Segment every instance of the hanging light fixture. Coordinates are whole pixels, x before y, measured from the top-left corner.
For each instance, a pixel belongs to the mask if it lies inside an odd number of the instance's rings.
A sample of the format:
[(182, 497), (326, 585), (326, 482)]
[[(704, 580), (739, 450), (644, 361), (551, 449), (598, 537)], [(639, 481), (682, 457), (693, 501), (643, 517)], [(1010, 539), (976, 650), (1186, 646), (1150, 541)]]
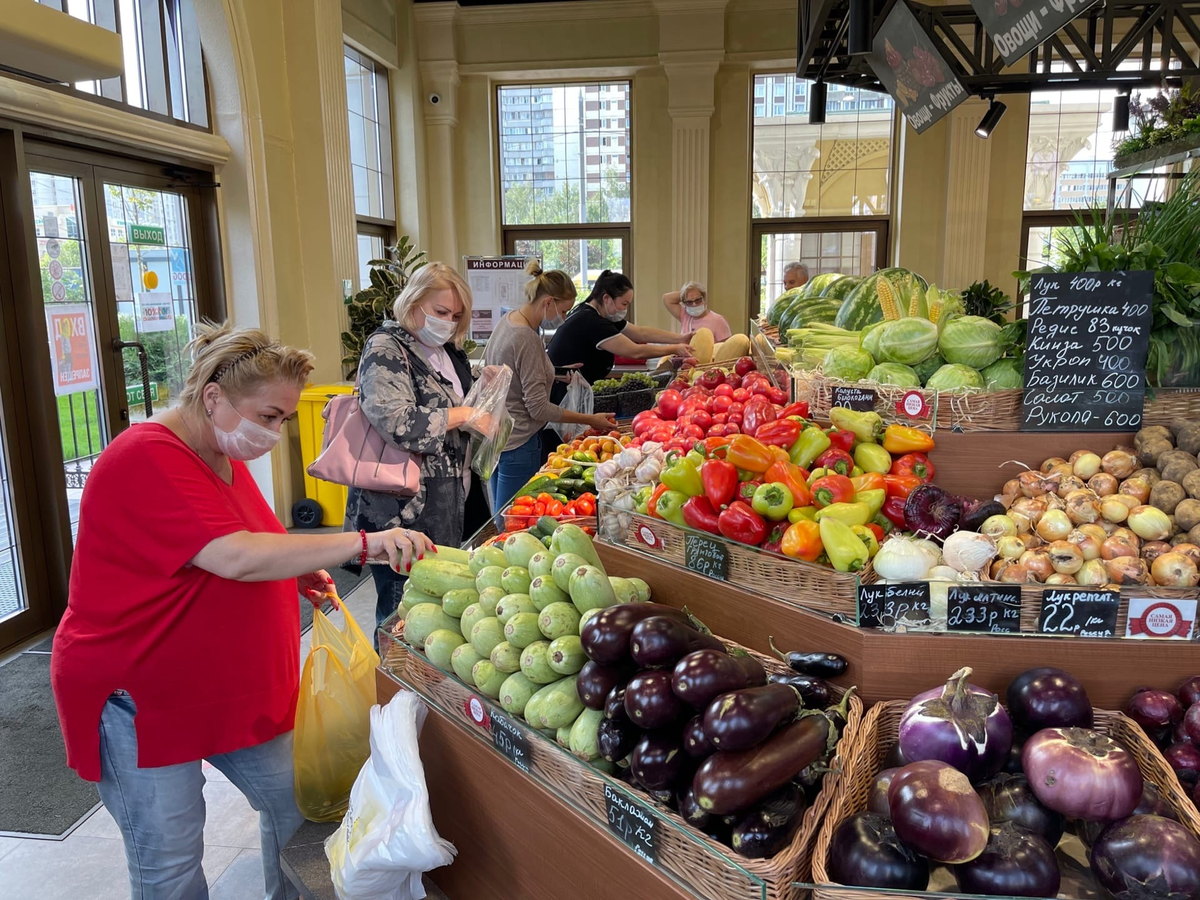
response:
[(849, 55), (861, 55), (870, 53), (872, 49), (871, 42), (871, 36), (873, 21), (873, 5), (872, 0), (850, 0), (847, 43)]
[(976, 135), (984, 139), (988, 138), (1006, 111), (1006, 105), (1002, 102), (997, 101), (994, 97), (989, 97), (989, 107), (981, 119), (975, 130)]
[(1112, 111), (1112, 131), (1117, 132), (1125, 132), (1129, 130), (1130, 122), (1130, 88), (1120, 88), (1116, 94)]
[(809, 92), (809, 123), (814, 124), (824, 124), (826, 120), (826, 110), (827, 84), (822, 81), (817, 81), (811, 84)]

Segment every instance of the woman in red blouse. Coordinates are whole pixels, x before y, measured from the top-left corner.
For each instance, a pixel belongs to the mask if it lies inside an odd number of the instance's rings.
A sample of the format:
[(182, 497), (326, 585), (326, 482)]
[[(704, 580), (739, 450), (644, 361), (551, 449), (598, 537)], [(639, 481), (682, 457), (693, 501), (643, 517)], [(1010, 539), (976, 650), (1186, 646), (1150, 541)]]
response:
[(399, 528), (373, 534), (288, 535), (257, 488), (244, 462), (267, 454), (278, 442), (283, 424), (295, 411), (313, 360), (309, 353), (278, 345), (258, 330), (204, 327), (193, 347), (194, 361), (178, 406), (124, 432), (98, 457), (84, 489), (67, 611), (56, 633), (52, 659), (52, 681), (70, 766), (86, 779), (99, 782), (100, 796), (123, 834), (133, 897), (142, 900), (208, 898), (202, 862), (204, 815), (202, 760), (208, 760), (240, 788), (260, 815), (264, 875), (269, 900), (295, 896), (280, 872), (279, 851), (302, 821), (293, 798), (292, 733), (297, 696), (300, 633), (296, 591), (319, 605), (333, 583), (324, 569), (350, 561), (385, 560), (398, 572), (433, 547), (424, 535)]

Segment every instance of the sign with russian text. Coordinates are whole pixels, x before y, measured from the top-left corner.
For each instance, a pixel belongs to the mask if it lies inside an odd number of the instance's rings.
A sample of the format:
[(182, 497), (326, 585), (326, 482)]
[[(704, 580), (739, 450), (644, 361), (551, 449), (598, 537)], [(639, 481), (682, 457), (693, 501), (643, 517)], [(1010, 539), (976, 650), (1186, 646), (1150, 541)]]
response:
[(137, 294), (138, 332), (143, 333), (167, 332), (175, 329), (173, 298), (170, 293), (162, 292), (153, 292)]
[(50, 342), (55, 394), (61, 396), (98, 389), (99, 385), (97, 365), (92, 345), (92, 312), (88, 305), (53, 304), (46, 307), (47, 327)]
[(165, 245), (165, 233), (164, 228), (160, 226), (132, 224), (128, 226), (129, 239), (127, 243), (131, 244), (161, 246)]
[(969, 94), (937, 47), (905, 3), (901, 2), (895, 5), (878, 29), (867, 61), (873, 71), (917, 133), (922, 133), (968, 98)]
[(1134, 639), (1187, 640), (1191, 638), (1195, 623), (1198, 603), (1197, 599), (1157, 598), (1130, 598), (1125, 637)]
[(998, 51), (1008, 65), (1012, 65), (1028, 54), (1032, 49), (1045, 41), (1094, 4), (1095, 0), (1001, 0), (970, 0), (985, 30), (990, 35)]
[(524, 287), (529, 278), (525, 271), (527, 258), (522, 256), (482, 257), (466, 256), (464, 260), (466, 277), (473, 297), (471, 328), (471, 338), (476, 339), (488, 339), (501, 318), (507, 311), (519, 308), (525, 303)]

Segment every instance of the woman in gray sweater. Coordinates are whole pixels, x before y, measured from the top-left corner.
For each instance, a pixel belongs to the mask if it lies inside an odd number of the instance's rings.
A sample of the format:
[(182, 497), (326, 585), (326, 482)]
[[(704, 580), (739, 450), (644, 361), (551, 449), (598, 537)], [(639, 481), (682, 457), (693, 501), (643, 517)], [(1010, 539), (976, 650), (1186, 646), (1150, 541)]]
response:
[(558, 270), (544, 271), (536, 260), (530, 260), (526, 270), (531, 279), (525, 286), (527, 302), (501, 319), (487, 343), (485, 360), (488, 365), (508, 365), (514, 374), (506, 401), (507, 410), (514, 420), (512, 433), (497, 466), (492, 485), (493, 509), (498, 513), (543, 464), (544, 456), (540, 435), (547, 422), (581, 424), (598, 430), (609, 430), (616, 420), (610, 415), (589, 415), (563, 409), (549, 400), (555, 372), (538, 329), (559, 327), (576, 300), (576, 287), (566, 273)]

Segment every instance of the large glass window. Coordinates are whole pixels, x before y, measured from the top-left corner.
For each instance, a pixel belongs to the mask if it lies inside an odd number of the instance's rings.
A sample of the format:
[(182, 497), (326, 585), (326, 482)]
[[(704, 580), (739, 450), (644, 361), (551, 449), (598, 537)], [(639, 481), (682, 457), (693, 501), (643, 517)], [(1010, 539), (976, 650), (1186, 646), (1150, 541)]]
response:
[(572, 276), (581, 290), (588, 289), (602, 270), (629, 267), (630, 177), (630, 118), (631, 86), (629, 82), (603, 83), (518, 85), (499, 87), (497, 110), (502, 110), (499, 149), (504, 236), (506, 252), (541, 254), (544, 266), (563, 269)]
[(1114, 136), (1112, 129), (1112, 109), (1116, 95), (1116, 90), (1075, 90), (1071, 91), (1038, 91), (1031, 93), (1024, 196), (1024, 208), (1028, 211), (1067, 210), (1106, 204), (1107, 174), (1112, 168)]
[(357, 251), (360, 287), (369, 286), (369, 260), (383, 258), (385, 249), (395, 241), (395, 201), (391, 134), (388, 71), (383, 65), (347, 46), (344, 52), (352, 170), (357, 221)]

